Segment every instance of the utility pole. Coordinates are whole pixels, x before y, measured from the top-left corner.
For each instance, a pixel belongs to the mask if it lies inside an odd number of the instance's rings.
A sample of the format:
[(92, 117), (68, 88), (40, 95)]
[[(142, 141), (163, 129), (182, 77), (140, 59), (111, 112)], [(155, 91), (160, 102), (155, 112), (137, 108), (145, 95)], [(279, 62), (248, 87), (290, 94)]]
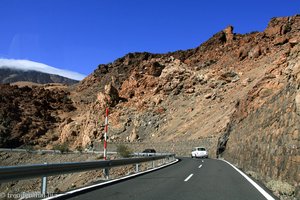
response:
[[(104, 156), (104, 160), (107, 160), (107, 141), (108, 125), (108, 118), (109, 110), (107, 107), (106, 110), (105, 115), (106, 113), (105, 120), (105, 126), (104, 141), (104, 150), (103, 154)], [(104, 168), (103, 171), (105, 178), (108, 179), (109, 177), (109, 168)]]
[(107, 158), (107, 140), (108, 126), (108, 118), (109, 110), (110, 109), (106, 108), (106, 113), (105, 122), (105, 126), (104, 141), (104, 160), (108, 159)]

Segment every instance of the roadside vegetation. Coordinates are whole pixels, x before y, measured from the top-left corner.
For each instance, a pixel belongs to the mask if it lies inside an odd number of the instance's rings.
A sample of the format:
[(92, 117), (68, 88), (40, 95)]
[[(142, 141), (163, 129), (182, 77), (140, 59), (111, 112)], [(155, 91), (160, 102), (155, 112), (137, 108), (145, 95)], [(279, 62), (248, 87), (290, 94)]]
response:
[(124, 145), (118, 145), (117, 148), (117, 153), (120, 157), (127, 158), (131, 156), (132, 152), (132, 151), (128, 146)]
[(66, 153), (70, 152), (70, 151), (68, 143), (64, 143), (60, 144), (57, 144), (53, 146), (53, 150), (58, 150), (62, 153)]

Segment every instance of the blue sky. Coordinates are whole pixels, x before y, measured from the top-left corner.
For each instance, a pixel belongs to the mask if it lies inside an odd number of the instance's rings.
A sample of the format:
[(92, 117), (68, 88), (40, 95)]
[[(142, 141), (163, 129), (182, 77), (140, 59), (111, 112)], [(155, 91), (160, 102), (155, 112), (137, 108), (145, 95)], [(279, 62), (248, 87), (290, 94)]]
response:
[(202, 0), (0, 0), (0, 58), (29, 60), (45, 64), (54, 67), (73, 71), (87, 75), (93, 72), (99, 64), (106, 64), (130, 52), (141, 52), (164, 53), (179, 50), (183, 50), (196, 47), (208, 39), (214, 34), (229, 25), (233, 25), (235, 33), (244, 33), (264, 30), (271, 17), (299, 15), (300, 1), (294, 0), (253, 0), (249, 1), (233, 0), (206, 1)]

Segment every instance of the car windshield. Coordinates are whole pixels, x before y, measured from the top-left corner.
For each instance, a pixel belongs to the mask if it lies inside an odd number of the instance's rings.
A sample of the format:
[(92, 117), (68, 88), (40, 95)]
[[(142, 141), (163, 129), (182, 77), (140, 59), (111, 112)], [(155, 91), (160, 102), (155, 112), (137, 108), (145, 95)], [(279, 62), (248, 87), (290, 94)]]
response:
[(206, 149), (204, 148), (197, 148), (198, 151), (206, 151)]

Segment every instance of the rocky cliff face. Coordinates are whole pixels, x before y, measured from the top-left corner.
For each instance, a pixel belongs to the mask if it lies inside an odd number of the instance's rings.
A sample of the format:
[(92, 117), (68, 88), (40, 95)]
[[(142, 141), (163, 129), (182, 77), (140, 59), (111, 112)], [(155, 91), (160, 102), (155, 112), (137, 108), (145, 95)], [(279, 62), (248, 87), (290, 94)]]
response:
[[(223, 135), (219, 138), (218, 151), (220, 154), (246, 171), (255, 172), (259, 178), (272, 187), (278, 193), (293, 195), (300, 198), (300, 155), (300, 145), (299, 124), (300, 120), (299, 109), (300, 65), (300, 45), (295, 41), (299, 41), (299, 36), (296, 32), (296, 37), (292, 37), (292, 30), (300, 30), (294, 26), (299, 24), (299, 22), (292, 21), (296, 18), (281, 18), (279, 19), (273, 19), (265, 32), (268, 35), (279, 38), (274, 39), (274, 46), (281, 45), (280, 52), (263, 77), (253, 88), (247, 95), (238, 102), (235, 112), (232, 116), (231, 121)], [(276, 180), (287, 185), (274, 186), (273, 181)]]
[[(299, 121), (300, 117), (297, 113), (298, 107), (295, 100), (297, 95), (299, 96), (297, 87), (289, 84), (282, 90), (278, 94), (274, 96), (266, 103), (254, 112), (253, 112), (241, 121), (232, 125), (228, 137), (226, 148), (222, 155), (224, 157), (231, 162), (236, 164), (247, 172), (256, 172), (258, 177), (266, 183), (271, 183), (271, 181), (276, 180), (287, 183), (291, 186), (299, 198), (300, 167), (300, 152), (299, 143), (300, 139), (299, 134)], [(282, 192), (279, 187), (277, 192)]]
[[(165, 54), (131, 53), (107, 65), (100, 65), (93, 73), (78, 84), (67, 89), (70, 100), (69, 104), (74, 106), (77, 110), (64, 110), (59, 115), (53, 111), (50, 116), (59, 116), (59, 122), (48, 128), (46, 133), (51, 135), (51, 130), (58, 135), (56, 140), (48, 140), (48, 144), (63, 143), (69, 143), (72, 149), (78, 146), (88, 147), (98, 145), (103, 141), (104, 119), (104, 112), (106, 107), (110, 108), (109, 123), (109, 143), (129, 143), (143, 145), (165, 144), (156, 147), (165, 151), (175, 151), (181, 155), (188, 155), (190, 147), (198, 144), (207, 146), (211, 156), (224, 156), (245, 169), (253, 170), (260, 169), (259, 174), (265, 179), (269, 178), (282, 179), (295, 187), (299, 188), (299, 119), (299, 84), (300, 16), (289, 17), (272, 19), (264, 32), (254, 32), (243, 35), (234, 33), (231, 26), (218, 33), (197, 48)], [(21, 108), (16, 103), (12, 108)], [(59, 109), (52, 107), (52, 111)]]
[[(281, 71), (286, 68), (287, 58), (290, 52), (299, 43), (299, 16), (287, 18), (276, 18), (272, 20), (264, 32), (258, 32), (242, 35), (233, 33), (233, 27), (229, 27), (218, 33), (200, 46), (194, 49), (166, 54), (132, 53), (107, 65), (99, 65), (95, 72), (80, 83), (71, 97), (89, 113), (88, 125), (85, 129), (94, 130), (90, 140), (85, 140), (84, 145), (96, 139), (100, 139), (102, 130), (96, 127), (99, 122), (99, 117), (103, 117), (104, 107), (111, 106), (111, 114), (110, 139), (116, 141), (138, 140), (143, 141), (151, 140), (178, 141), (183, 139), (188, 140), (200, 140), (207, 137), (218, 138), (226, 129), (239, 104), (246, 104), (245, 111), (240, 110), (244, 115), (257, 109), (286, 85), (288, 75)], [(116, 89), (112, 95), (104, 92), (104, 87), (109, 84)], [(252, 100), (243, 102), (244, 97)], [(216, 146), (212, 148), (215, 153)], [(104, 123), (102, 118), (99, 123)], [(82, 137), (88, 138), (83, 133)]]
[(58, 140), (59, 136), (53, 131), (61, 122), (61, 116), (76, 109), (72, 104), (72, 102), (69, 98), (67, 92), (60, 90), (54, 91), (50, 89), (42, 87), (24, 87), (12, 86), (5, 84), (0, 86), (0, 148), (13, 148), (26, 145), (37, 145), (41, 147), (46, 147), (50, 141), (51, 142)]

